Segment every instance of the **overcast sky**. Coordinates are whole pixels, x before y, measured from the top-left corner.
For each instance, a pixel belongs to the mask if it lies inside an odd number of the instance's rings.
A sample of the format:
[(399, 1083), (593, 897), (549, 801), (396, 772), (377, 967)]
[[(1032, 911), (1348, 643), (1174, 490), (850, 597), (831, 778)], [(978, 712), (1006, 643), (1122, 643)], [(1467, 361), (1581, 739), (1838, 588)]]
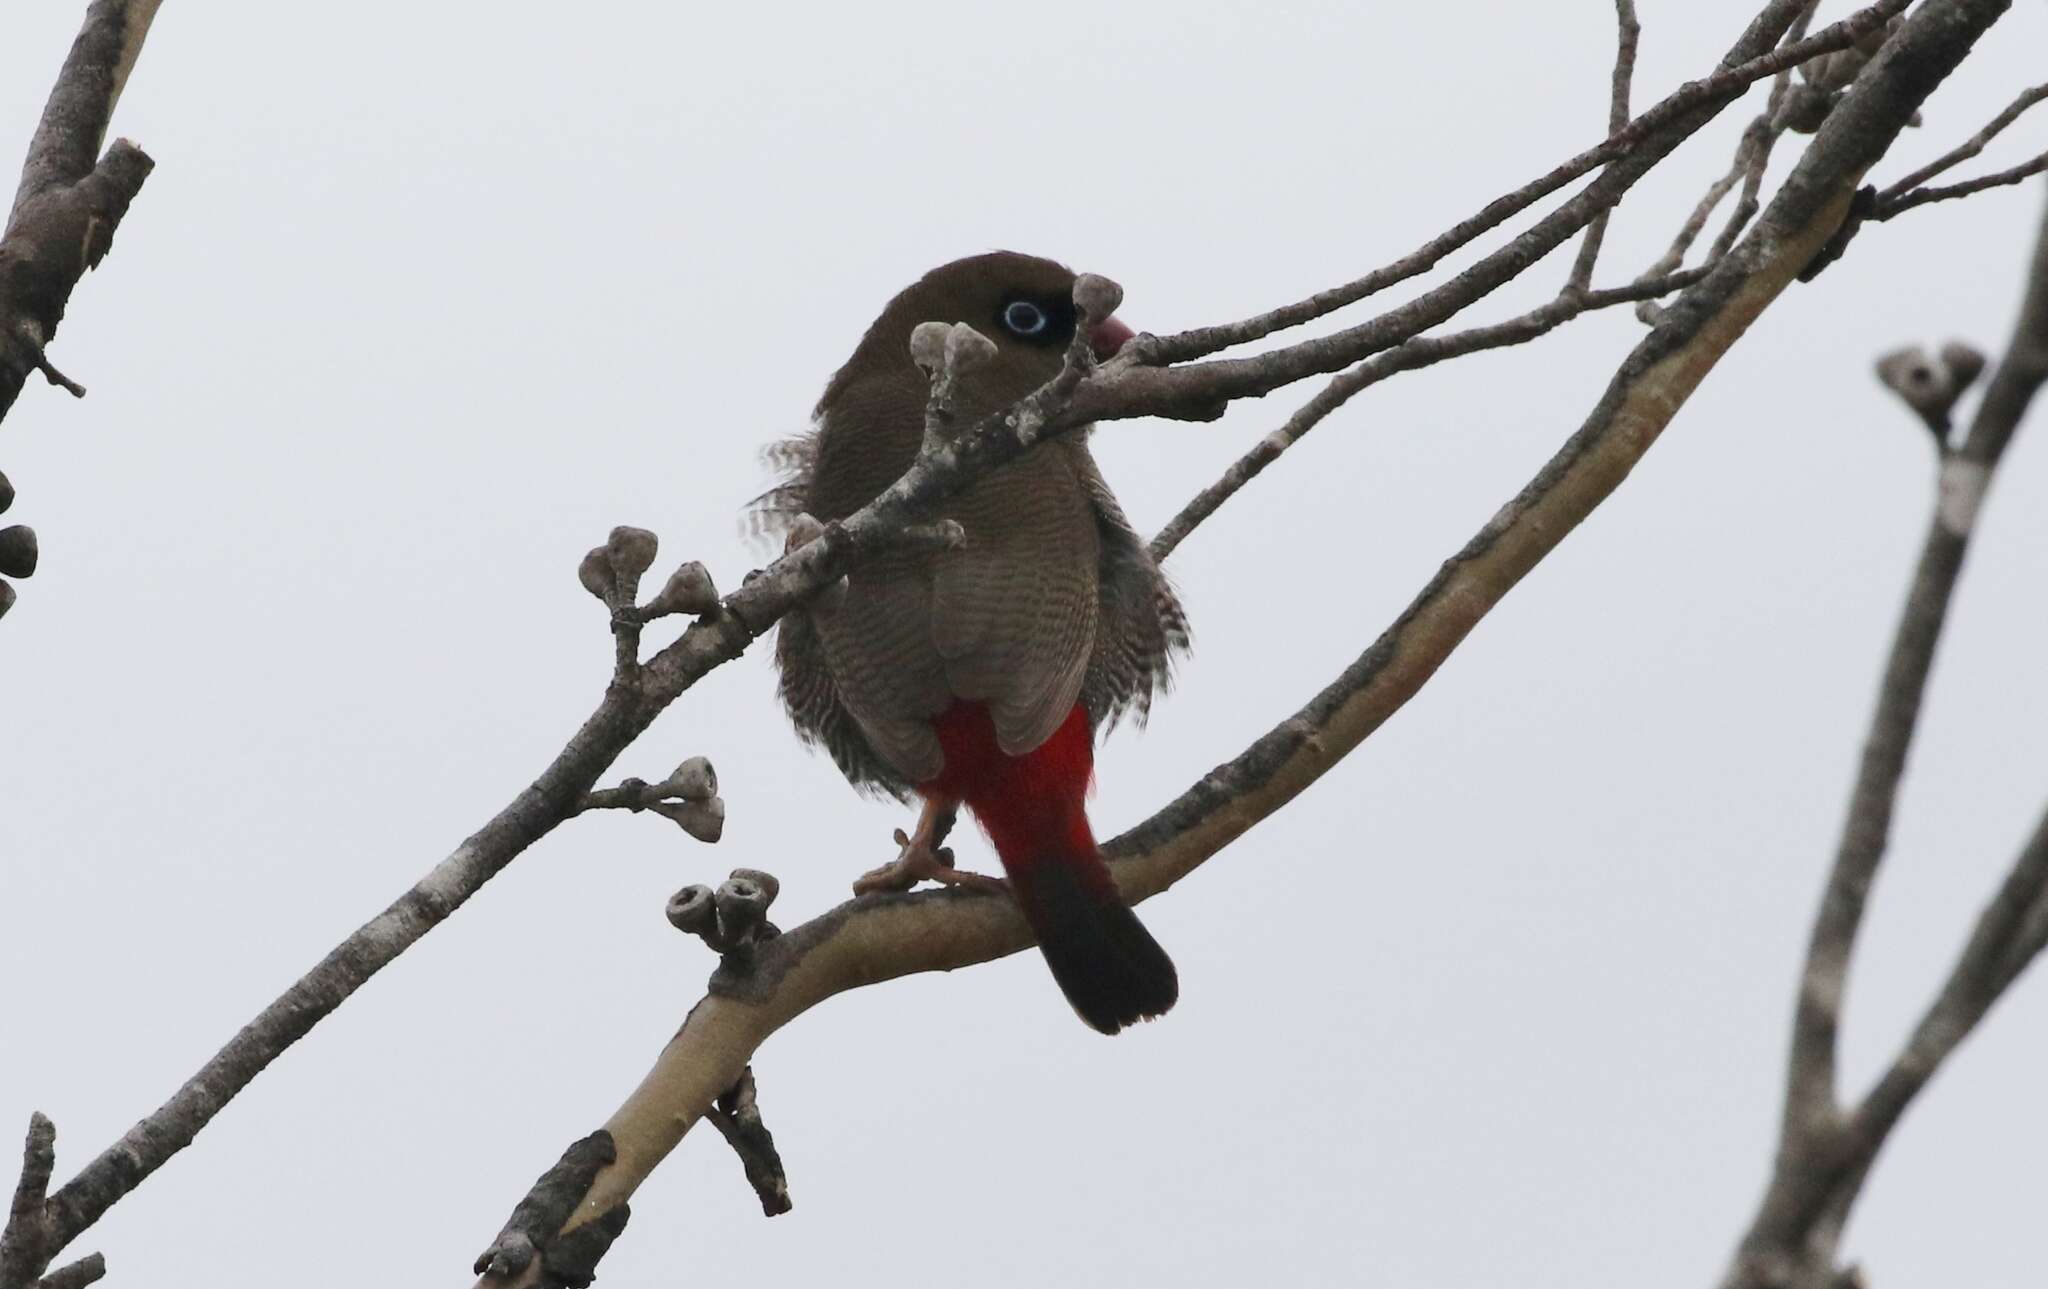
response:
[[(162, 1100), (255, 1011), (526, 784), (600, 696), (612, 646), (574, 565), (615, 523), (643, 524), (730, 587), (759, 560), (737, 517), (767, 481), (757, 449), (794, 429), (887, 296), (934, 263), (995, 246), (1043, 253), (1122, 281), (1132, 324), (1160, 331), (1233, 318), (1358, 275), (1599, 137), (1613, 36), (1610, 3), (583, 6), (245, 3), (165, 5), (115, 122), (159, 162), (101, 271), (80, 286), (52, 357), (91, 397), (31, 385), (0, 431), (0, 461), (45, 552), (0, 638), (0, 970), (10, 1028), (0, 1072), (0, 1142), (39, 1107), (56, 1119), (63, 1176)], [(755, 1065), (797, 1208), (768, 1222), (719, 1138), (696, 1132), (640, 1193), (602, 1283), (800, 1285), (1709, 1284), (1759, 1195), (1773, 1142), (1793, 975), (1933, 486), (1927, 437), (1869, 376), (1874, 355), (1915, 339), (2003, 343), (2042, 194), (2036, 186), (1927, 209), (1862, 234), (1847, 260), (1764, 315), (1621, 491), (1489, 617), (1415, 702), (1315, 788), (1144, 912), (1180, 967), (1183, 1001), (1167, 1019), (1110, 1042), (1077, 1024), (1035, 955), (837, 998), (770, 1042)], [(298, 1046), (77, 1248), (105, 1250), (115, 1286), (456, 1285), (533, 1177), (627, 1094), (701, 989), (712, 958), (662, 920), (670, 891), (748, 865), (777, 873), (785, 926), (836, 903), (908, 815), (859, 797), (790, 734), (760, 647), (686, 695), (616, 770), (653, 778), (690, 753), (714, 758), (730, 813), (723, 844), (703, 848), (651, 816), (586, 818), (558, 830)], [(1098, 832), (1120, 832), (1295, 708), (1355, 656), (1580, 421), (1642, 328), (1618, 311), (1517, 350), (1400, 377), (1335, 416), (1195, 535), (1171, 560), (1198, 633), (1177, 694), (1101, 753)], [(1993, 491), (1962, 588), (1851, 989), (1845, 1074), (1860, 1087), (1909, 1026), (2048, 794), (2048, 421), (2037, 413)], [(1887, 1149), (1847, 1241), (1879, 1285), (2038, 1285), (2048, 989), (2030, 977), (1942, 1075)], [(1119, 423), (1097, 436), (1104, 469), (1149, 532), (1309, 391), (1200, 424)], [(2021, 0), (1875, 177), (1882, 182), (1968, 135), (2041, 73), (2048, 5)], [(1603, 282), (1653, 259), (1759, 102), (1752, 97), (1645, 183), (1609, 234)], [(0, 157), (18, 157), (83, 6), (12, 5), (0, 57)], [(1639, 106), (1712, 67), (1754, 4), (1644, 0)], [(1562, 253), (1473, 320), (1543, 298), (1567, 271)], [(2044, 117), (2026, 120), (1966, 174), (2041, 151)]]

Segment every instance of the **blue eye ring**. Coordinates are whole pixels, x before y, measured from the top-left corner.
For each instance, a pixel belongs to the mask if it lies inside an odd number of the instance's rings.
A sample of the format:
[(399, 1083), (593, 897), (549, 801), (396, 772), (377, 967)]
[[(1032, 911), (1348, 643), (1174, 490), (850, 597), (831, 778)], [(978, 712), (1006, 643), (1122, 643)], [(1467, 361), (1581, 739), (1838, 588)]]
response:
[(1019, 336), (1034, 337), (1043, 333), (1050, 324), (1050, 319), (1045, 310), (1030, 301), (1021, 299), (1009, 302), (1002, 311), (1001, 320), (1004, 327)]

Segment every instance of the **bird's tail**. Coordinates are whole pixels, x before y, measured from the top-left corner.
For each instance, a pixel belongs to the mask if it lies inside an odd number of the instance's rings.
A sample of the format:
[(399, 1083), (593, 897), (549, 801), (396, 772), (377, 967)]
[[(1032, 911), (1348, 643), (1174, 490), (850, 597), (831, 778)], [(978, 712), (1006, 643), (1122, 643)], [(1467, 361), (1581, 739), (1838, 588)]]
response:
[(1174, 964), (1121, 896), (1094, 840), (1085, 812), (1085, 797), (1092, 774), (1092, 740), (1085, 712), (1079, 705), (1050, 740), (1022, 757), (1001, 754), (985, 707), (959, 705), (935, 723), (947, 758), (946, 786), (963, 799), (991, 838), (1020, 906), (1063, 993), (1085, 1023), (1106, 1035), (1167, 1012), (1177, 1000), (1178, 982)]

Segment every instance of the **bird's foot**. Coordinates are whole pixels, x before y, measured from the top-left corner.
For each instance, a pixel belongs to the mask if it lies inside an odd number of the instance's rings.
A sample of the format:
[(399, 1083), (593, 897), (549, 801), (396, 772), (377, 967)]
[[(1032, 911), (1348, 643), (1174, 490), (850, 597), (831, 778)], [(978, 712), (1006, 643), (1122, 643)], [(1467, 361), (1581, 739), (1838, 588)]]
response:
[(990, 894), (1008, 894), (1008, 884), (1002, 878), (956, 869), (951, 848), (935, 847), (924, 836), (922, 827), (919, 836), (914, 838), (897, 829), (893, 836), (900, 849), (898, 859), (862, 875), (852, 886), (856, 896), (885, 891), (906, 892), (922, 880), (966, 890)]

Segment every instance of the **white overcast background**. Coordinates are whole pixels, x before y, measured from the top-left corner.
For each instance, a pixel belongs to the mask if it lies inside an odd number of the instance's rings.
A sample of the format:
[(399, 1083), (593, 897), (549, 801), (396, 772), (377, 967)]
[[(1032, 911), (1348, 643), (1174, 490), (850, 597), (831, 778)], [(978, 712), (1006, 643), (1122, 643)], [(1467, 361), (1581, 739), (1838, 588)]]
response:
[[(617, 523), (656, 529), (664, 567), (697, 557), (730, 589), (762, 557), (739, 530), (765, 442), (792, 432), (887, 296), (937, 262), (996, 246), (1044, 253), (1123, 282), (1129, 322), (1155, 331), (1230, 319), (1357, 276), (1600, 137), (1613, 39), (1611, 4), (468, 5), (179, 3), (164, 6), (114, 123), (159, 163), (51, 351), (88, 399), (33, 383), (0, 430), (0, 458), (45, 554), (0, 631), (0, 960), (8, 1028), (0, 1071), (0, 1145), (49, 1112), (65, 1176), (167, 1095), (262, 1005), (528, 783), (601, 695), (612, 645), (574, 566)], [(600, 1269), (605, 1285), (1707, 1285), (1757, 1201), (1773, 1143), (1793, 977), (1932, 490), (1927, 435), (1871, 379), (1876, 354), (1915, 339), (2003, 345), (2043, 196), (2037, 182), (1872, 227), (1815, 285), (1795, 286), (1718, 368), (1627, 485), (1491, 614), (1414, 702), (1317, 786), (1143, 912), (1183, 980), (1172, 1015), (1110, 1042), (1076, 1022), (1034, 955), (836, 998), (768, 1043), (755, 1065), (797, 1208), (767, 1221), (719, 1137), (695, 1132), (633, 1200), (633, 1223)], [(745, 865), (777, 873), (785, 926), (838, 902), (906, 812), (859, 798), (788, 730), (763, 644), (683, 697), (615, 770), (654, 778), (691, 753), (714, 758), (730, 813), (723, 844), (704, 848), (653, 816), (584, 818), (558, 830), (299, 1044), (73, 1251), (105, 1250), (114, 1286), (455, 1285), (535, 1176), (625, 1097), (700, 991), (713, 959), (662, 919), (669, 893)], [(1529, 346), (1401, 377), (1352, 403), (1227, 506), (1171, 558), (1198, 644), (1147, 731), (1120, 730), (1100, 756), (1099, 832), (1127, 828), (1296, 708), (1350, 660), (1581, 421), (1642, 328), (1618, 310)], [(1972, 551), (1851, 988), (1845, 1076), (1860, 1088), (1908, 1028), (2048, 796), (2048, 408), (2007, 458)], [(2037, 970), (1944, 1071), (1885, 1152), (1846, 1243), (1879, 1285), (2037, 1285), (2048, 995)], [(1309, 394), (1307, 385), (1207, 424), (1117, 423), (1096, 438), (1106, 473), (1147, 532)], [(2020, 0), (1874, 177), (1881, 183), (1968, 135), (2043, 71), (2048, 5)], [(1642, 185), (1609, 235), (1604, 283), (1654, 259), (1761, 99), (1752, 96)], [(0, 159), (17, 160), (84, 6), (12, 5), (0, 54)], [(1710, 68), (1756, 6), (1645, 0), (1638, 107)], [(1544, 299), (1568, 268), (1560, 252), (1472, 322)], [(2033, 117), (1962, 174), (2039, 152), (2048, 117)]]

